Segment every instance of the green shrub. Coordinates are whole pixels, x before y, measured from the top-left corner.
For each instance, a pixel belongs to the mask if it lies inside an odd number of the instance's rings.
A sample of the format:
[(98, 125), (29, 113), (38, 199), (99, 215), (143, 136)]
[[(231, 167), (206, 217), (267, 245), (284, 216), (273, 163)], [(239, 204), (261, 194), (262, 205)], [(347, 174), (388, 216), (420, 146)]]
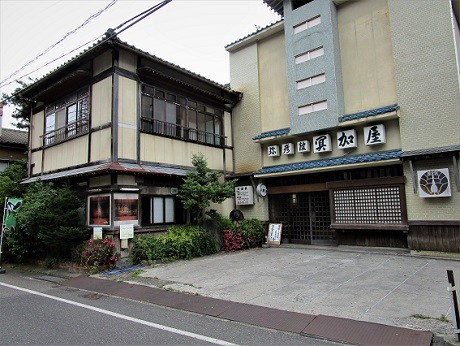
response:
[(261, 246), (264, 241), (265, 243), (265, 230), (262, 222), (256, 219), (245, 219), (240, 223), (236, 227), (241, 230), (241, 236), (243, 243), (243, 248), (250, 248), (258, 246)]
[(155, 260), (170, 261), (178, 259), (190, 259), (194, 257), (198, 257), (211, 254), (216, 252), (214, 243), (210, 235), (204, 228), (196, 226), (173, 226), (164, 234), (156, 236), (141, 236), (136, 239), (132, 252), (133, 261), (137, 263), (143, 260), (151, 261)]
[(222, 215), (212, 208), (207, 214), (210, 218), (218, 223), (222, 232), (224, 230), (229, 230), (233, 228), (233, 223), (231, 219)]
[(83, 201), (68, 184), (61, 187), (56, 187), (51, 183), (44, 183), (39, 181), (27, 187), (27, 191), (24, 196), (24, 203), (16, 214), (17, 226), (12, 235), (7, 241), (12, 253), (20, 260), (25, 260), (29, 258), (37, 258), (50, 257), (62, 259), (70, 259), (72, 248), (82, 242), (87, 235), (84, 227), (79, 227), (80, 215), (79, 209), (83, 206)]
[(111, 241), (107, 237), (101, 240), (96, 240), (90, 239), (86, 244), (82, 252), (81, 263), (85, 268), (89, 269), (90, 273), (95, 273), (101, 270), (109, 268), (113, 268), (117, 259), (117, 255), (115, 253), (115, 243)]

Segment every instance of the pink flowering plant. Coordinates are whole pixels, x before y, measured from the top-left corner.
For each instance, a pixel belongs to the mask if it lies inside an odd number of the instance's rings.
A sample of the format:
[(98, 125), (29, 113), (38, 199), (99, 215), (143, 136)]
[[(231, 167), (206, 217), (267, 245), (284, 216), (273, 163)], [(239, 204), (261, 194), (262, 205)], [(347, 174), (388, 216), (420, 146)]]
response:
[(243, 241), (241, 235), (241, 230), (239, 229), (235, 229), (233, 230), (224, 230), (223, 233), (223, 245), (224, 249), (226, 252), (235, 251), (239, 250), (243, 248)]
[(82, 252), (82, 256), (81, 261), (83, 266), (89, 269), (90, 273), (95, 273), (102, 269), (113, 268), (118, 258), (115, 252), (115, 243), (107, 237), (101, 240), (95, 240), (91, 238), (86, 244)]

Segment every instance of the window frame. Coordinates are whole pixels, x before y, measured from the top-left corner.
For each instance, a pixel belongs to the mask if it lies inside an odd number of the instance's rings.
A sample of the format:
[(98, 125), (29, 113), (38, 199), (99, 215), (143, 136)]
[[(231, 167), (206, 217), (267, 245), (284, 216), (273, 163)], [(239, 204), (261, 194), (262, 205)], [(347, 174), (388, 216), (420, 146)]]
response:
[[(224, 122), (224, 109), (209, 105), (189, 97), (146, 84), (142, 84), (141, 89), (141, 132), (164, 136), (181, 140), (195, 142), (201, 144), (221, 147), (225, 147), (225, 139), (223, 126)], [(155, 106), (156, 100), (161, 100), (164, 104), (164, 121), (155, 119)], [(152, 99), (153, 109), (152, 117), (146, 117), (144, 111), (144, 101), (148, 98)], [(171, 122), (172, 118), (172, 110), (168, 120), (167, 109), (172, 103), (176, 108), (174, 122)], [(211, 132), (206, 131), (211, 130)]]
[[(90, 86), (82, 88), (71, 94), (52, 103), (45, 107), (44, 126), (43, 135), (41, 135), (43, 145), (48, 146), (64, 142), (80, 135), (88, 133), (88, 121), (90, 114)], [(56, 128), (56, 124), (58, 123), (59, 113), (64, 111), (65, 125)], [(69, 122), (69, 109), (73, 106), (75, 106), (75, 121)], [(48, 120), (52, 115), (54, 118), (52, 128), (48, 124)]]

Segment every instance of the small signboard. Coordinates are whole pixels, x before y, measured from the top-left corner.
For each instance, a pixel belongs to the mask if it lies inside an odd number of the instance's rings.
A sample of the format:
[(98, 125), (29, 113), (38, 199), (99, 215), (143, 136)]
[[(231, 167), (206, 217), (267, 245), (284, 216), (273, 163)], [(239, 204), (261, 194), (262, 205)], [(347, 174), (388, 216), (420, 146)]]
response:
[(282, 224), (269, 223), (268, 238), (268, 244), (271, 245), (280, 245), (281, 239), (282, 228)]
[(254, 203), (254, 198), (253, 187), (251, 186), (238, 186), (240, 187), (235, 187), (235, 195), (236, 205), (253, 205)]
[(120, 225), (120, 239), (127, 239), (134, 238), (134, 225), (132, 224), (127, 224), (125, 225)]
[(102, 239), (103, 236), (102, 227), (93, 227), (93, 238), (94, 240), (101, 239)]

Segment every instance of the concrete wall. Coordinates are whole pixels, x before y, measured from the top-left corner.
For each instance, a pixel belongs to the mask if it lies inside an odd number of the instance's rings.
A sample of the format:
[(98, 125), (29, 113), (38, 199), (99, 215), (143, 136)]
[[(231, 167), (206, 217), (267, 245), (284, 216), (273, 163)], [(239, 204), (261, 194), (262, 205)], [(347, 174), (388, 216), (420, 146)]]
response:
[(346, 114), (354, 113), (397, 103), (394, 66), (387, 1), (383, 0), (362, 0), (349, 2), (339, 6), (337, 10), (343, 85), (345, 109)]
[[(336, 126), (338, 117), (344, 114), (341, 68), (336, 8), (332, 0), (315, 0), (292, 11), (292, 0), (284, 1), (286, 52), (289, 104), (291, 130), (293, 134), (315, 131)], [(296, 82), (325, 72), (326, 82), (300, 90), (296, 90)], [(299, 64), (295, 64), (295, 57), (299, 55), (322, 46), (324, 50), (324, 55)], [(304, 115), (299, 115), (299, 107), (322, 101), (327, 100), (327, 109)], [(294, 34), (294, 27), (319, 15), (322, 23), (299, 33)]]
[(90, 161), (93, 162), (104, 160), (107, 160), (111, 158), (111, 148), (110, 144), (111, 140), (111, 131), (110, 127), (105, 129), (91, 133), (91, 146)]
[[(140, 157), (141, 161), (160, 163), (182, 166), (192, 167), (192, 155), (195, 154), (202, 153), (207, 159), (209, 168), (216, 170), (222, 171), (224, 170), (222, 149), (214, 147), (176, 140), (168, 138), (141, 133), (140, 140)], [(231, 171), (231, 156), (227, 162), (227, 171)]]
[(258, 42), (258, 64), (260, 96), (261, 126), (261, 132), (290, 127), (289, 108), (287, 90), (286, 58), (284, 32), (279, 32), (272, 36)]
[(30, 123), (31, 129), (31, 148), (34, 149), (42, 146), (43, 145), (43, 141), (41, 137), (44, 133), (44, 111), (42, 111), (32, 115)]
[(88, 162), (88, 135), (84, 135), (84, 136), (73, 139), (45, 149), (44, 158), (44, 172), (55, 170), (78, 165), (84, 164)]
[(392, 41), (393, 45), (398, 102), (401, 107), (401, 118), (400, 125), (401, 129), (402, 147), (406, 151), (418, 149), (460, 144), (459, 125), (460, 93), (457, 72), (457, 65), (451, 17), (450, 0), (388, 0)]
[(421, 198), (418, 194), (414, 194), (413, 189), (413, 181), (408, 162), (404, 164), (404, 174), (406, 178), (406, 186), (405, 184), (408, 215), (409, 221), (416, 220), (460, 220), (460, 193), (457, 189), (453, 173), (453, 164), (452, 159), (446, 158), (444, 159), (436, 159), (419, 161), (415, 161), (415, 170), (423, 170), (441, 168), (449, 168), (451, 187), (452, 193), (452, 197), (429, 198)]
[(118, 157), (121, 158), (136, 160), (137, 156), (137, 111), (138, 113), (137, 104), (138, 85), (136, 81), (120, 76), (119, 79), (118, 115)]
[(91, 115), (90, 113), (93, 128), (99, 126), (104, 125), (111, 122), (112, 96), (112, 77), (108, 77), (98, 82), (92, 86), (91, 104)]
[(242, 49), (231, 53), (230, 66), (230, 72), (231, 88), (243, 93), (243, 99), (234, 107), (232, 115), (233, 125), (233, 136), (235, 143), (239, 143), (234, 147), (235, 167), (235, 173), (240, 173), (253, 172), (261, 167), (261, 160), (260, 145), (253, 142), (252, 137), (261, 133), (261, 114), (259, 98), (258, 54), (257, 42)]

